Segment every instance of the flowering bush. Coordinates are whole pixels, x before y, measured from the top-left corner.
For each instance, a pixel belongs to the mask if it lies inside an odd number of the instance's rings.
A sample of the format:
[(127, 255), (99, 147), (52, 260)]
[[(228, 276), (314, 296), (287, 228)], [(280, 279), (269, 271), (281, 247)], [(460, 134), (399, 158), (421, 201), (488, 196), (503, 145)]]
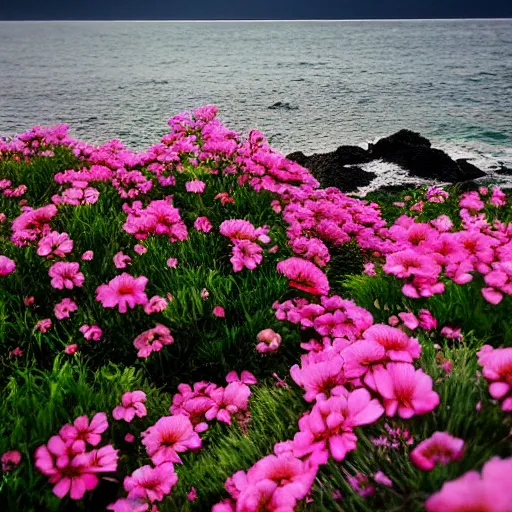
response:
[(497, 187), (461, 192), (433, 185), (397, 194), (377, 192), (367, 200), (347, 196), (335, 188), (322, 189), (308, 170), (276, 153), (257, 130), (244, 137), (222, 126), (212, 105), (170, 119), (170, 132), (144, 152), (134, 153), (116, 139), (98, 147), (68, 137), (66, 126), (32, 129), (13, 138), (0, 138), (0, 383), (5, 390), (0, 399), (0, 448), (3, 476), (0, 493), (9, 510), (215, 511), (374, 510), (468, 510), (511, 500), (505, 480), (494, 476), (510, 464), (511, 392), (512, 233), (508, 195)]

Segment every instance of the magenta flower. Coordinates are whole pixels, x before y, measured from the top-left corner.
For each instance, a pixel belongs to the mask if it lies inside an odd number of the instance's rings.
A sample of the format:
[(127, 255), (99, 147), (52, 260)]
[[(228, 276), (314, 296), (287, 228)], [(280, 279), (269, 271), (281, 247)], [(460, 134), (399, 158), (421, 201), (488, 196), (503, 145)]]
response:
[(258, 343), (256, 346), (256, 350), (261, 353), (274, 352), (278, 350), (281, 343), (281, 336), (277, 333), (271, 329), (264, 329), (258, 333), (257, 337)]
[(221, 192), (214, 197), (214, 200), (220, 200), (222, 205), (223, 206), (224, 206), (228, 203), (233, 203), (235, 202), (234, 198), (230, 197), (228, 192)]
[(20, 451), (16, 450), (11, 450), (4, 453), (3, 454), (0, 459), (2, 464), (2, 469), (5, 473), (10, 471), (21, 462), (22, 455)]
[(174, 339), (171, 334), (169, 328), (161, 324), (157, 323), (154, 328), (147, 330), (136, 337), (133, 343), (135, 348), (138, 349), (137, 357), (147, 358), (153, 352), (157, 352), (161, 351), (164, 345), (169, 345), (173, 343)]
[(100, 285), (96, 291), (96, 300), (102, 302), (103, 308), (113, 308), (117, 306), (120, 313), (126, 313), (128, 307), (133, 308), (137, 305), (145, 305), (148, 301), (146, 294), (144, 292), (148, 279), (143, 276), (136, 278), (126, 273), (115, 277), (106, 285)]
[(52, 257), (53, 256), (64, 257), (73, 250), (73, 240), (70, 239), (68, 233), (60, 233), (53, 231), (40, 239), (38, 245), (37, 254), (40, 256)]
[(507, 512), (512, 502), (512, 488), (510, 484), (510, 476), (512, 472), (512, 458), (504, 459), (494, 457), (484, 464), (480, 475), (477, 471), (469, 471), (457, 479), (444, 483), (442, 489), (431, 496), (425, 503), (426, 512), (467, 512), (474, 511)]
[(187, 495), (187, 499), (190, 501), (195, 501), (197, 497), (197, 493), (195, 488), (193, 486), (190, 491)]
[(136, 244), (134, 247), (134, 251), (139, 255), (145, 254), (147, 252), (147, 248), (144, 246), (140, 244)]
[(433, 317), (430, 311), (425, 309), (421, 309), (418, 313), (419, 325), (422, 329), (427, 330), (437, 329), (437, 319)]
[(326, 275), (314, 264), (307, 260), (295, 257), (291, 257), (286, 260), (280, 261), (277, 265), (277, 271), (282, 274), (290, 280), (290, 286), (306, 292), (318, 295), (327, 295), (329, 291), (329, 284)]
[(91, 250), (87, 251), (86, 251), (82, 254), (81, 259), (84, 261), (88, 261), (92, 260), (94, 256), (94, 252)]
[(228, 219), (230, 220), (223, 221), (219, 227), (220, 234), (229, 238), (233, 243), (236, 241), (247, 240), (255, 242), (257, 240), (263, 243), (269, 243), (270, 239), (267, 234), (269, 229), (266, 225), (256, 229), (251, 222), (243, 219)]
[(343, 361), (342, 357), (336, 354), (332, 354), (327, 360), (318, 362), (303, 360), (301, 366), (295, 365), (290, 369), (290, 374), (295, 383), (305, 390), (304, 400), (311, 402), (321, 397), (328, 398), (332, 393), (337, 394), (343, 389), (346, 379), (342, 371), (343, 365)]
[(188, 417), (179, 415), (161, 417), (155, 424), (142, 433), (142, 443), (146, 448), (147, 453), (155, 465), (159, 465), (168, 462), (182, 463), (181, 459), (178, 454), (190, 450), (196, 450), (200, 448), (202, 444), (200, 439)]
[[(139, 499), (133, 499), (119, 498), (117, 501), (107, 506), (106, 509), (115, 512), (148, 512), (149, 508), (149, 504)], [(150, 512), (158, 512), (157, 510)]]
[(85, 442), (92, 446), (97, 446), (102, 440), (101, 434), (108, 429), (108, 423), (106, 415), (103, 411), (94, 415), (90, 423), (86, 415), (75, 418), (73, 425), (69, 424), (64, 425), (59, 432), (60, 437), (65, 441), (67, 445), (71, 446), (74, 452), (78, 453), (84, 451), (86, 447)]
[(73, 262), (55, 262), (50, 268), (48, 274), (52, 278), (51, 283), (52, 287), (59, 289), (72, 289), (74, 286), (81, 287), (84, 281), (84, 276), (80, 271), (80, 267), (79, 263)]
[(174, 467), (172, 463), (166, 462), (153, 468), (148, 465), (143, 466), (134, 471), (131, 476), (124, 477), (124, 488), (128, 493), (128, 499), (147, 499), (151, 502), (158, 501), (162, 501), (165, 496), (169, 494), (178, 481), (178, 477), (174, 471)]
[(200, 180), (193, 180), (185, 183), (185, 187), (187, 192), (193, 193), (197, 193), (201, 194), (204, 192), (206, 185), (207, 184)]
[(357, 438), (353, 430), (356, 427), (373, 423), (384, 413), (384, 409), (377, 399), (372, 399), (370, 393), (365, 389), (360, 388), (350, 393), (343, 393), (339, 396), (333, 396), (327, 400), (320, 398), (310, 412), (301, 417), (299, 421), (299, 431), (295, 436), (293, 442), (293, 454), (301, 458), (309, 454), (315, 464), (323, 464), (327, 462), (329, 452), (336, 461), (342, 461), (348, 452), (356, 449)]
[(512, 412), (512, 347), (494, 349), (488, 345), (484, 345), (477, 354), (479, 364), (483, 367), (482, 371), (483, 375), (489, 383), (489, 392), (494, 399), (502, 400), (502, 410)]
[(82, 334), (83, 332), (84, 338), (88, 341), (92, 340), (91, 339), (95, 341), (99, 341), (100, 340), (103, 333), (102, 329), (100, 327), (96, 325), (92, 325), (90, 326), (86, 324), (82, 325), (79, 330)]
[(430, 438), (426, 439), (417, 445), (414, 450), (410, 453), (410, 458), (414, 465), (422, 470), (427, 471), (432, 471), (437, 464), (446, 465), (451, 462), (459, 460), (463, 457), (465, 445), (464, 440), (459, 438), (454, 437), (445, 432), (435, 432)]
[(386, 350), (386, 354), (389, 359), (393, 361), (411, 362), (420, 356), (421, 350), (421, 346), (416, 338), (411, 338), (401, 330), (384, 324), (375, 324), (367, 329), (363, 335), (364, 339), (378, 343)]
[(225, 316), (225, 311), (223, 307), (218, 305), (213, 308), (213, 315), (217, 317), (224, 318)]
[(121, 269), (126, 268), (128, 263), (133, 259), (129, 256), (120, 251), (120, 252), (116, 253), (113, 258), (114, 264), (116, 268)]
[(253, 270), (263, 261), (263, 249), (257, 244), (248, 240), (241, 240), (234, 243), (232, 251), (232, 256), (230, 259), (234, 271), (238, 272), (245, 268)]
[(0, 276), (5, 276), (13, 272), (15, 272), (14, 271), (16, 267), (16, 263), (12, 260), (6, 256), (0, 255)]
[(231, 414), (247, 410), (248, 404), (248, 399), (251, 393), (249, 387), (245, 384), (239, 381), (235, 381), (230, 383), (224, 388), (218, 387), (210, 391), (208, 394), (213, 401), (211, 408), (205, 414), (206, 420), (211, 420), (215, 418), (220, 421), (231, 425)]
[(203, 216), (197, 218), (194, 223), (194, 227), (195, 229), (203, 232), (206, 233), (210, 232), (213, 227), (211, 223), (207, 217)]
[(166, 299), (162, 297), (154, 295), (144, 306), (145, 313), (149, 315), (155, 313), (161, 312), (166, 308), (168, 304)]
[(411, 330), (415, 330), (419, 325), (419, 321), (418, 320), (414, 314), (410, 312), (402, 312), (398, 314), (399, 317), (402, 321), (405, 326)]
[(448, 339), (456, 339), (461, 340), (462, 338), (461, 328), (459, 327), (456, 328), (448, 326), (446, 326), (441, 329), (441, 335), (447, 338)]
[(148, 414), (144, 403), (146, 400), (146, 395), (143, 391), (137, 390), (139, 391), (127, 392), (122, 395), (122, 406), (116, 406), (112, 412), (114, 419), (119, 420), (123, 420), (127, 422), (131, 422), (135, 416), (142, 418)]
[(385, 473), (380, 470), (374, 474), (374, 478), (375, 482), (385, 486), (391, 487), (393, 486), (393, 482), (392, 481)]
[(353, 476), (347, 475), (347, 479), (350, 485), (355, 492), (361, 497), (365, 498), (374, 494), (375, 492), (375, 487), (371, 483), (367, 475), (362, 473), (358, 473)]
[(135, 438), (136, 439), (134, 435), (130, 433), (129, 433), (125, 435), (124, 440), (129, 443), (131, 443), (135, 442)]
[(170, 268), (176, 268), (178, 264), (178, 260), (175, 258), (169, 258), (167, 261), (167, 266)]
[(388, 363), (386, 367), (378, 366), (365, 376), (365, 385), (378, 392), (382, 397), (386, 415), (393, 416), (397, 413), (402, 418), (407, 419), (413, 416), (430, 412), (439, 404), (439, 395), (432, 390), (432, 379), (421, 370), (415, 370), (410, 363)]
[(37, 322), (34, 328), (36, 330), (38, 330), (43, 333), (47, 332), (52, 326), (52, 323), (51, 319), (44, 319)]
[(68, 298), (64, 298), (61, 302), (55, 305), (54, 309), (54, 313), (57, 319), (60, 320), (70, 317), (70, 313), (78, 310), (77, 304), (72, 300)]

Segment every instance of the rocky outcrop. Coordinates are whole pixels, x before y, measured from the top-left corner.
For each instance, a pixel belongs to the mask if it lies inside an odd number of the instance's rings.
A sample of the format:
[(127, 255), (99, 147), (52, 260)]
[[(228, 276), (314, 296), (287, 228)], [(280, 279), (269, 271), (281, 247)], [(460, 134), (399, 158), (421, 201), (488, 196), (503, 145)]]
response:
[(363, 164), (371, 161), (371, 157), (366, 150), (357, 146), (340, 146), (338, 149), (330, 153), (307, 156), (300, 151), (287, 155), (288, 159), (292, 160), (309, 169), (311, 172), (324, 188), (334, 186), (345, 192), (352, 192), (357, 190), (357, 188), (370, 185), (373, 180), (376, 176), (374, 173), (365, 171), (359, 167), (353, 166), (356, 164)]
[(419, 134), (408, 130), (402, 130), (388, 137), (383, 138), (370, 146), (369, 151), (374, 159), (380, 159), (396, 164), (405, 169), (412, 175), (427, 179), (436, 179), (442, 181), (454, 183), (484, 177), (485, 173), (473, 165), (462, 159), (460, 164), (451, 158), (443, 151), (431, 147), (430, 141)]
[(292, 110), (298, 110), (298, 106), (294, 106), (287, 102), (283, 102), (279, 101), (274, 104), (268, 107), (268, 109), (277, 110), (275, 109)]
[(374, 144), (369, 144), (368, 150), (355, 146), (341, 146), (333, 152), (321, 154), (305, 155), (301, 151), (288, 154), (288, 158), (309, 169), (314, 176), (318, 179), (322, 187), (336, 186), (345, 192), (354, 192), (357, 188), (370, 185), (376, 174), (364, 170), (356, 166), (376, 160), (383, 160), (397, 165), (408, 171), (409, 175), (428, 179), (456, 183), (483, 177), (485, 173), (465, 159), (454, 160), (441, 150), (431, 147), (430, 141), (418, 133), (407, 130), (401, 130), (391, 136), (381, 139)]

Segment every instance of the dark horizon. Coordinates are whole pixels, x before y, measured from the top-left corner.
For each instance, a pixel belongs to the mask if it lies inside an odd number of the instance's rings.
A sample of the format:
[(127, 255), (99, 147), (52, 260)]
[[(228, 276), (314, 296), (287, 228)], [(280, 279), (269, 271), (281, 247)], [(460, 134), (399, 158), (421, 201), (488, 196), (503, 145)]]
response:
[(491, 0), (484, 2), (457, 0), (431, 0), (418, 5), (411, 4), (410, 0), (361, 0), (356, 6), (348, 0), (338, 0), (337, 5), (332, 5), (332, 0), (317, 0), (313, 3), (307, 0), (297, 0), (292, 7), (277, 0), (262, 0), (258, 2), (232, 5), (232, 1), (224, 0), (210, 1), (198, 0), (194, 3), (170, 2), (166, 0), (148, 0), (144, 3), (133, 0), (93, 0), (71, 3), (66, 0), (49, 0), (45, 2), (38, 0), (26, 0), (22, 2), (6, 2), (0, 13), (0, 21), (256, 21), (347, 20), (403, 20), (426, 19), (461, 19), (496, 18), (505, 19), (512, 18), (512, 2), (504, 0)]

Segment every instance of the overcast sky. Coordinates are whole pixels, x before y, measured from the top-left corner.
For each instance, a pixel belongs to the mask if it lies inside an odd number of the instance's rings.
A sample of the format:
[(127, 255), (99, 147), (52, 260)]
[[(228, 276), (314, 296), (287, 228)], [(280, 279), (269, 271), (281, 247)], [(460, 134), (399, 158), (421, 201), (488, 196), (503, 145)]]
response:
[(85, 19), (203, 19), (344, 19), (421, 18), (507, 17), (512, 17), (512, 0), (423, 0), (419, 2), (412, 0), (241, 0), (196, 0), (190, 1), (153, 0), (0, 0), (0, 20)]

